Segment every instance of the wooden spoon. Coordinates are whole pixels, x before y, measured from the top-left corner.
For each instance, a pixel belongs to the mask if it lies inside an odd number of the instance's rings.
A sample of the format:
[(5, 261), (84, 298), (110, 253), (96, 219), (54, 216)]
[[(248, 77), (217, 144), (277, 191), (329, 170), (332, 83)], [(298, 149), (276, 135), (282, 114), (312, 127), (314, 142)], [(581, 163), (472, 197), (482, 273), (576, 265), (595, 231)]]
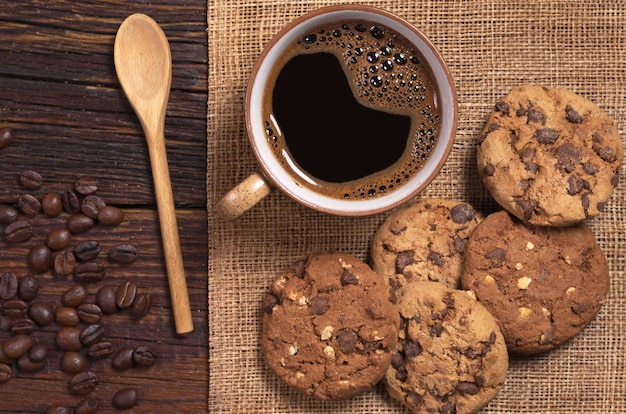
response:
[(132, 14), (119, 26), (114, 45), (114, 60), (118, 79), (142, 126), (146, 137), (151, 164), (163, 245), (176, 330), (180, 334), (187, 334), (193, 331), (193, 326), (177, 225), (165, 145), (164, 131), (165, 115), (171, 82), (171, 54), (168, 41), (164, 33), (154, 20), (143, 14)]

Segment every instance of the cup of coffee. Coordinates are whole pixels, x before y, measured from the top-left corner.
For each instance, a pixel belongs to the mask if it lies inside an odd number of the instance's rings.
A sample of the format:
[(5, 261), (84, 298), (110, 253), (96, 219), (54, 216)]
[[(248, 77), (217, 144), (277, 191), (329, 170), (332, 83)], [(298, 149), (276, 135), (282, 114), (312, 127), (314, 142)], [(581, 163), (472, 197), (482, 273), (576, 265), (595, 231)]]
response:
[(454, 81), (441, 55), (425, 35), (406, 21), (386, 11), (362, 5), (342, 5), (326, 7), (306, 14), (288, 24), (269, 42), (254, 66), (247, 90), (245, 114), (248, 136), (260, 169), (223, 196), (214, 207), (219, 217), (228, 220), (237, 218), (276, 188), (302, 204), (319, 211), (342, 216), (361, 216), (385, 211), (411, 199), (426, 187), (443, 167), (453, 144), (457, 122), (457, 101)]

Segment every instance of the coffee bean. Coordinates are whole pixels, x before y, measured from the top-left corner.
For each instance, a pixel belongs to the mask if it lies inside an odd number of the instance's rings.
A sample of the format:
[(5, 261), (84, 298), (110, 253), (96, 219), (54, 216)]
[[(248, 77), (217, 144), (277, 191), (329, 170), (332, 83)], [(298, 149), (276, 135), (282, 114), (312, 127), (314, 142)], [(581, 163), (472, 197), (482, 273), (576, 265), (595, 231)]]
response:
[(19, 284), (18, 293), (20, 298), (27, 302), (33, 300), (37, 296), (39, 287), (38, 280), (33, 275), (28, 274), (23, 276), (19, 280)]
[(90, 303), (84, 303), (77, 307), (77, 311), (79, 318), (83, 321), (87, 323), (95, 323), (99, 321), (102, 317), (102, 311), (98, 305)]
[(127, 370), (132, 368), (136, 365), (133, 358), (134, 348), (130, 347), (123, 347), (117, 351), (113, 357), (112, 362), (112, 367), (118, 370)]
[(85, 286), (79, 284), (75, 284), (68, 289), (62, 296), (62, 302), (64, 306), (76, 308), (84, 302), (88, 296), (88, 292)]
[(29, 351), (28, 355), (30, 360), (34, 362), (40, 362), (45, 361), (48, 356), (49, 352), (49, 346), (42, 342), (35, 342)]
[(116, 298), (116, 287), (111, 285), (105, 285), (98, 290), (96, 294), (96, 302), (101, 309), (105, 314), (112, 314), (117, 311)]
[(28, 258), (28, 263), (31, 270), (36, 273), (44, 273), (52, 268), (53, 260), (53, 256), (52, 252), (49, 247), (42, 243), (38, 243), (32, 247), (29, 253)]
[(115, 393), (112, 400), (113, 406), (118, 409), (131, 409), (137, 404), (138, 400), (138, 393), (136, 389), (130, 387), (121, 390)]
[(113, 344), (107, 341), (103, 341), (91, 345), (87, 350), (87, 354), (90, 358), (97, 359), (103, 359), (112, 356), (115, 352)]
[(80, 336), (80, 340), (84, 345), (89, 346), (100, 341), (104, 335), (105, 331), (103, 326), (99, 324), (91, 324), (86, 327), (81, 331)]
[(13, 298), (5, 301), (2, 306), (2, 312), (6, 317), (13, 318), (21, 318), (25, 317), (28, 311), (28, 304), (24, 301), (20, 299)]
[(8, 127), (1, 127), (0, 130), (0, 150), (4, 148), (10, 144), (13, 141), (14, 137), (13, 132), (12, 134), (12, 129)]
[(145, 317), (148, 313), (152, 303), (151, 296), (147, 293), (143, 293), (136, 296), (132, 306), (132, 314), (137, 318), (141, 318)]
[(3, 349), (3, 342), (0, 341), (0, 364), (12, 365), (15, 362), (15, 358), (10, 358), (5, 355)]
[(133, 355), (133, 360), (136, 365), (142, 367), (149, 367), (153, 366), (156, 362), (157, 356), (149, 347), (145, 346), (139, 346), (134, 350)]
[(35, 323), (40, 326), (46, 326), (51, 323), (54, 318), (54, 313), (52, 307), (48, 304), (41, 302), (33, 302), (28, 310), (28, 314)]
[(30, 189), (37, 189), (41, 187), (43, 182), (42, 176), (38, 172), (28, 169), (26, 169), (21, 172), (19, 179), (20, 182), (25, 188)]
[(128, 244), (119, 244), (114, 246), (109, 250), (108, 257), (112, 261), (127, 264), (133, 263), (138, 257), (138, 252), (134, 245)]
[(111, 226), (116, 226), (120, 224), (124, 219), (124, 214), (121, 209), (114, 206), (105, 206), (99, 210), (97, 217), (98, 222), (101, 224)]
[(74, 375), (71, 379), (69, 383), (69, 390), (77, 394), (82, 395), (88, 394), (94, 391), (98, 384), (98, 378), (96, 374), (90, 371), (85, 371)]
[(35, 322), (31, 319), (27, 318), (21, 318), (13, 320), (10, 324), (10, 331), (15, 335), (20, 334), (24, 334), (28, 335), (35, 331), (36, 326)]
[(74, 414), (74, 410), (70, 407), (64, 406), (57, 404), (52, 404), (48, 409), (45, 414)]
[(0, 224), (9, 224), (17, 220), (19, 216), (19, 213), (17, 209), (11, 206), (4, 204), (0, 204)]
[(63, 209), (63, 205), (61, 195), (57, 192), (47, 192), (42, 198), (41, 203), (41, 207), (42, 211), (46, 216), (51, 217), (56, 217), (60, 214)]
[(63, 306), (57, 308), (55, 312), (55, 319), (58, 324), (68, 327), (72, 327), (78, 325), (80, 321), (77, 311), (74, 307)]
[(17, 369), (22, 372), (30, 373), (34, 373), (40, 371), (45, 365), (46, 360), (36, 362), (31, 360), (28, 354), (26, 354), (17, 359), (16, 364)]
[(10, 299), (16, 297), (18, 293), (19, 283), (18, 278), (16, 274), (11, 272), (6, 272), (0, 276), (0, 299), (5, 300)]
[(27, 335), (23, 334), (19, 334), (12, 337), (7, 340), (3, 343), (3, 354), (8, 358), (17, 359), (28, 352), (33, 345), (33, 340)]
[(94, 240), (87, 240), (77, 244), (74, 249), (74, 254), (77, 260), (82, 261), (89, 261), (94, 259), (100, 254), (101, 248), (98, 242)]
[(136, 296), (137, 292), (137, 287), (135, 283), (131, 281), (127, 281), (118, 287), (116, 294), (116, 303), (118, 307), (123, 309), (128, 308), (132, 306)]
[(88, 397), (83, 399), (78, 403), (74, 409), (74, 414), (94, 414), (99, 410), (99, 405), (96, 399), (92, 397)]
[(26, 241), (32, 237), (33, 231), (32, 226), (30, 222), (25, 220), (18, 220), (11, 223), (6, 226), (4, 232), (6, 237), (8, 241), (13, 242), (21, 242)]
[(46, 245), (53, 251), (57, 251), (66, 248), (70, 243), (72, 239), (72, 235), (70, 231), (65, 227), (59, 227), (50, 231), (47, 235), (45, 241)]
[(94, 220), (88, 217), (83, 214), (73, 214), (68, 220), (66, 224), (69, 230), (74, 234), (79, 234), (84, 233), (92, 229), (94, 225)]
[(68, 351), (64, 353), (60, 363), (62, 371), (72, 374), (76, 374), (84, 371), (87, 365), (87, 359), (83, 353), (76, 351)]
[(17, 204), (20, 211), (25, 215), (29, 217), (32, 217), (38, 214), (41, 210), (41, 204), (39, 200), (34, 196), (30, 194), (23, 194), (19, 196)]
[(77, 263), (74, 269), (74, 276), (77, 281), (84, 283), (92, 283), (100, 281), (103, 279), (106, 273), (106, 270), (103, 264), (98, 262)]
[(9, 381), (11, 379), (12, 375), (12, 369), (9, 365), (2, 363), (0, 363), (0, 383), (5, 383)]
[(84, 215), (93, 219), (96, 219), (100, 210), (106, 206), (106, 204), (100, 197), (93, 195), (87, 195), (83, 200), (81, 204), (81, 211)]
[(69, 351), (77, 351), (82, 348), (82, 344), (80, 341), (80, 335), (81, 329), (77, 327), (63, 326), (57, 331), (56, 336), (56, 342), (62, 350)]
[(66, 191), (61, 194), (63, 209), (66, 213), (71, 214), (79, 214), (80, 210), (81, 203), (78, 194), (73, 190), (71, 189)]
[(89, 177), (84, 177), (77, 180), (74, 185), (76, 192), (84, 196), (93, 194), (97, 192), (99, 183), (97, 179)]
[(74, 253), (67, 249), (60, 252), (55, 256), (54, 261), (54, 272), (56, 276), (64, 278), (74, 274), (75, 267), (76, 261)]

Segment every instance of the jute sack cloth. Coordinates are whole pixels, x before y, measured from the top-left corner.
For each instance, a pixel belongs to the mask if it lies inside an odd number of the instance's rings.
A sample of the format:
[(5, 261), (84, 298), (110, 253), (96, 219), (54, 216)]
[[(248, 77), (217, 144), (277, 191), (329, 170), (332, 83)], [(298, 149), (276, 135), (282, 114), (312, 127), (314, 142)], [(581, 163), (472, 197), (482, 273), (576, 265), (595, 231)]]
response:
[[(208, 299), (209, 313), (209, 412), (214, 413), (403, 413), (409, 412), (388, 396), (382, 385), (350, 401), (320, 402), (297, 393), (282, 384), (267, 368), (260, 347), (262, 302), (271, 281), (296, 259), (312, 251), (332, 249), (345, 251), (367, 261), (372, 236), (388, 213), (362, 218), (333, 217), (304, 208), (277, 190), (238, 221), (223, 224), (211, 211), (220, 196), (257, 169), (244, 128), (244, 94), (251, 67), (270, 38), (289, 21), (309, 11), (339, 2), (313, 1), (208, 0), (209, 77), (207, 175), (209, 234)], [(442, 197), (468, 201), (485, 214), (499, 209), (477, 178), (475, 162), (476, 139), (496, 101), (517, 85), (529, 83), (567, 88), (595, 102), (613, 118), (622, 137), (626, 137), (626, 9), (621, 1), (504, 1), (500, 0), (434, 1), (391, 0), (362, 2), (388, 10), (406, 19), (427, 34), (444, 56), (457, 83), (459, 102), (459, 124), (454, 148), (441, 173), (420, 197)], [(489, 413), (626, 413), (626, 290), (625, 269), (626, 231), (626, 174), (622, 165), (622, 180), (602, 215), (588, 222), (607, 258), (612, 276), (608, 300), (595, 321), (580, 335), (557, 350), (536, 357), (511, 359), (509, 375), (500, 395), (483, 411)]]

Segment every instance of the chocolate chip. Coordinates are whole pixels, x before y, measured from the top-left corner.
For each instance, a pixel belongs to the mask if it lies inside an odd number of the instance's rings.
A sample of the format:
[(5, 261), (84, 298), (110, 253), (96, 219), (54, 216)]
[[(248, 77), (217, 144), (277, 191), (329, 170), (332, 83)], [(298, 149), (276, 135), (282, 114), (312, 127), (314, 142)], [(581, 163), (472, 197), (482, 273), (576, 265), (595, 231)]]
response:
[(495, 123), (491, 123), (488, 128), (488, 132), (493, 132), (499, 130), (501, 128), (499, 124)]
[(443, 327), (442, 322), (437, 322), (431, 326), (429, 331), (431, 336), (433, 336), (440, 337), (443, 331)]
[(274, 306), (278, 303), (278, 298), (272, 294), (268, 293), (265, 298), (263, 304), (263, 308), (264, 312), (271, 314)]
[(530, 109), (528, 112), (528, 122), (538, 123), (544, 125), (546, 122), (546, 116), (541, 112), (535, 109)]
[(404, 366), (404, 359), (401, 354), (396, 353), (392, 355), (391, 361), (391, 365), (394, 369), (398, 370)]
[(510, 106), (507, 102), (503, 101), (502, 101), (495, 103), (495, 110), (502, 113), (503, 114), (508, 116), (510, 113)]
[(435, 265), (440, 267), (444, 265), (444, 261), (443, 259), (438, 253), (434, 252), (430, 252), (428, 255), (428, 260), (432, 262)]
[(480, 390), (480, 388), (474, 383), (472, 382), (462, 381), (457, 384), (456, 389), (458, 391), (463, 394), (473, 395), (477, 394)]
[(611, 184), (615, 187), (618, 185), (619, 181), (619, 172), (617, 172), (612, 176), (611, 180)]
[(294, 273), (294, 276), (299, 278), (301, 279), (304, 277), (305, 261), (306, 260), (302, 259), (297, 261), (297, 262), (293, 264), (292, 269)]
[(462, 238), (457, 235), (455, 235), (453, 240), (455, 249), (457, 253), (461, 253), (461, 255), (464, 251), (466, 241), (467, 240)]
[(605, 207), (605, 203), (604, 202), (600, 202), (598, 203), (597, 204), (597, 209), (600, 213), (601, 212), (603, 211)]
[(340, 277), (340, 281), (342, 286), (351, 285), (358, 285), (359, 281), (357, 277), (346, 269), (344, 269)]
[(537, 131), (535, 135), (538, 142), (545, 145), (555, 143), (559, 137), (560, 133), (557, 130), (549, 128), (544, 128)]
[(590, 204), (589, 197), (589, 193), (584, 193), (581, 197), (581, 203), (585, 211), (586, 214)]
[(583, 171), (588, 174), (591, 175), (595, 175), (596, 171), (596, 167), (590, 162), (585, 162), (587, 163), (583, 164)]
[(571, 307), (572, 312), (576, 314), (576, 315), (580, 315), (585, 313), (589, 311), (590, 308), (592, 308), (592, 304), (588, 303), (581, 303)]
[(408, 340), (404, 345), (404, 353), (407, 359), (412, 359), (418, 356), (422, 353), (422, 348), (419, 342)]
[(321, 315), (323, 314), (328, 310), (329, 306), (329, 302), (328, 298), (324, 297), (318, 295), (309, 300), (309, 304), (313, 313), (317, 315)]
[(569, 187), (568, 188), (568, 192), (571, 196), (577, 194), (586, 189), (589, 189), (590, 185), (587, 181), (577, 176), (573, 175), (569, 177), (568, 182)]
[(405, 367), (400, 367), (402, 368), (397, 369), (395, 376), (396, 379), (402, 382), (405, 382), (407, 379), (407, 375), (408, 377), (407, 371)]
[(571, 143), (566, 143), (559, 146), (555, 151), (555, 155), (561, 167), (564, 168), (567, 173), (570, 173), (575, 170), (576, 166), (581, 163), (581, 152), (574, 147)]
[(407, 226), (403, 226), (399, 229), (392, 229), (391, 231), (393, 235), (399, 235), (407, 230)]
[(414, 407), (419, 407), (424, 401), (423, 397), (418, 394), (417, 393), (409, 390), (406, 396), (406, 399), (409, 404)]
[(506, 254), (505, 250), (501, 248), (496, 248), (492, 250), (491, 250), (485, 254), (484, 258), (491, 260), (501, 263), (504, 259)]
[(343, 329), (338, 332), (337, 337), (338, 344), (341, 351), (347, 354), (352, 353), (355, 349), (358, 342), (358, 335), (353, 331), (349, 329)]
[(484, 172), (485, 176), (492, 176), (495, 172), (495, 168), (492, 164), (488, 163), (483, 169), (483, 174)]
[(529, 200), (517, 200), (516, 202), (517, 206), (521, 208), (523, 213), (523, 219), (527, 221), (531, 219), (534, 209), (532, 202)]
[(583, 117), (575, 110), (570, 106), (568, 105), (566, 108), (566, 120), (572, 123), (579, 123), (583, 122)]
[(463, 224), (468, 222), (472, 220), (475, 216), (475, 212), (473, 208), (466, 204), (458, 204), (451, 209), (450, 214), (452, 221), (458, 224)]
[(525, 166), (525, 170), (534, 174), (536, 174), (539, 172), (539, 168), (537, 164), (530, 162), (526, 162), (524, 168)]
[(489, 341), (490, 344), (494, 344), (496, 342), (497, 336), (495, 332), (493, 330), (490, 334)]
[(530, 187), (530, 183), (529, 180), (522, 180), (518, 182), (518, 186), (523, 192), (527, 192)]
[(615, 151), (612, 147), (606, 147), (596, 148), (594, 145), (594, 149), (598, 156), (603, 160), (608, 163), (613, 163), (617, 158)]
[(440, 413), (443, 414), (456, 414), (456, 409), (455, 405), (449, 402), (446, 402), (441, 409)]
[(396, 258), (396, 273), (402, 273), (405, 267), (409, 266), (415, 262), (414, 257), (415, 252), (416, 251), (412, 250), (405, 251), (399, 252)]

